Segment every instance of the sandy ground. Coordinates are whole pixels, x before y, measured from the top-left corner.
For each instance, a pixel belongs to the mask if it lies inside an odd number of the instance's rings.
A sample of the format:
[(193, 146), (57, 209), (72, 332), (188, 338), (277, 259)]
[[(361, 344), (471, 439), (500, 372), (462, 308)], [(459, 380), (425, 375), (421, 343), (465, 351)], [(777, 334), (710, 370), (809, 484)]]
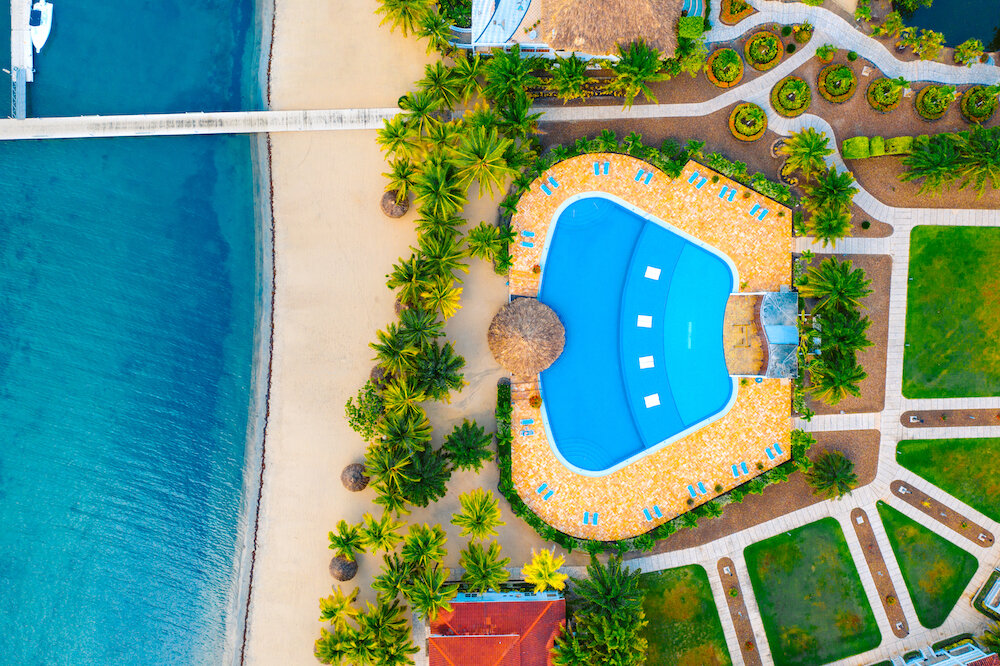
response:
[[(330, 593), (328, 533), (341, 518), (355, 522), (374, 508), (372, 490), (351, 494), (338, 481), (343, 466), (363, 459), (365, 444), (345, 423), (343, 405), (365, 381), (373, 364), (367, 344), (393, 317), (393, 295), (384, 287), (385, 273), (416, 239), (411, 214), (402, 220), (388, 220), (379, 209), (385, 165), (372, 132), (272, 134), (276, 267), (275, 329), (270, 422), (267, 431), (267, 455), (246, 653), (248, 662), (262, 664), (314, 664), (313, 643), (319, 634), (318, 599)], [(275, 109), (389, 106), (421, 75), (426, 58), (421, 45), (379, 27), (372, 0), (318, 6), (301, 0), (279, 0), (272, 74), (272, 105)], [(431, 406), (436, 446), (455, 423), (470, 417), (492, 427), (496, 383), (502, 374), (487, 349), (485, 331), (494, 313), (506, 300), (506, 281), (477, 260), (465, 280), (463, 308), (447, 325), (448, 336), (467, 360), (467, 387), (448, 404)], [(450, 543), (446, 564), (454, 565), (465, 542), (447, 522), (458, 506), (457, 494), (475, 487), (496, 488), (496, 465), (488, 465), (482, 474), (463, 473), (453, 476), (450, 495), (429, 509), (413, 512), (408, 522), (440, 522), (448, 528)], [(543, 542), (502, 503), (507, 524), (499, 538), (517, 567)], [(373, 556), (361, 555), (359, 575), (347, 588), (360, 587), (362, 600), (374, 598), (369, 586), (378, 564)], [(473, 224), (496, 214), (496, 206), (479, 200), (465, 209)]]

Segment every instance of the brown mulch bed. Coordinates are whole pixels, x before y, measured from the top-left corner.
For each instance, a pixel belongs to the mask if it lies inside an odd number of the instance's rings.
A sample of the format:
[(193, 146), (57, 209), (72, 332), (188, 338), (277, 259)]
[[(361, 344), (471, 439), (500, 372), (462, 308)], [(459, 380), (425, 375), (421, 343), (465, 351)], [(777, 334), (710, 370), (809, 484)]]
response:
[[(962, 409), (958, 410), (917, 410), (904, 412), (899, 418), (902, 425), (909, 428), (991, 426), (1000, 425), (1000, 411), (993, 409)], [(917, 421), (911, 421), (911, 417), (918, 419)]]
[[(852, 227), (850, 235), (854, 237), (869, 238), (883, 238), (891, 236), (893, 232), (893, 225), (878, 220), (872, 217), (857, 205), (852, 203)], [(863, 229), (862, 224), (867, 220), (870, 224), (869, 229)]]
[(833, 407), (812, 398), (807, 399), (807, 404), (816, 414), (867, 413), (882, 411), (885, 403), (885, 384), (889, 303), (892, 260), (889, 255), (839, 255), (817, 254), (813, 261), (813, 266), (829, 256), (836, 256), (838, 260), (852, 260), (854, 268), (861, 268), (871, 282), (872, 294), (862, 300), (864, 312), (872, 321), (867, 335), (874, 345), (858, 353), (858, 360), (869, 376), (860, 383), (861, 397), (848, 396)]
[(908, 635), (908, 623), (898, 602), (898, 598), (892, 580), (888, 574), (881, 550), (878, 544), (868, 514), (859, 507), (852, 511), (850, 518), (861, 546), (869, 569), (872, 575), (884, 609), (894, 634), (898, 638), (902, 638)]
[[(717, 564), (718, 571), (725, 593), (727, 603), (737, 636), (745, 666), (761, 666), (762, 662), (757, 647), (757, 640), (752, 627), (734, 562), (728, 556), (719, 560)], [(735, 589), (735, 594), (731, 593)]]
[[(652, 553), (669, 552), (699, 546), (822, 501), (821, 497), (814, 495), (802, 472), (794, 472), (786, 482), (770, 486), (760, 495), (748, 495), (742, 502), (728, 505), (721, 517), (711, 520), (703, 520), (697, 528), (681, 530), (670, 537), (657, 543)], [(819, 432), (813, 434), (817, 441), (810, 451), (809, 457), (814, 460), (825, 451), (840, 451), (855, 463), (855, 471), (858, 476), (858, 488), (871, 483), (875, 478), (877, 471), (880, 432), (875, 430)], [(644, 556), (643, 552), (632, 556)]]
[(890, 485), (890, 489), (893, 494), (918, 510), (954, 531), (980, 547), (989, 548), (993, 545), (995, 537), (988, 529), (959, 513), (955, 511), (906, 482), (895, 480)]

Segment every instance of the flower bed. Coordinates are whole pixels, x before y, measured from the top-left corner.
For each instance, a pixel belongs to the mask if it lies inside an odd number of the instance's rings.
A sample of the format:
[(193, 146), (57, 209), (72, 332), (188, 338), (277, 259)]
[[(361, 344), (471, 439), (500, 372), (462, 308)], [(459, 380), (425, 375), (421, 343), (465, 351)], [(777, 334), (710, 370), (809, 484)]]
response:
[(729, 128), (734, 137), (740, 140), (749, 142), (758, 140), (763, 136), (767, 128), (767, 120), (765, 112), (760, 106), (750, 103), (742, 103), (735, 107), (729, 117)]
[(827, 100), (833, 103), (842, 103), (848, 101), (853, 95), (857, 87), (857, 76), (849, 66), (842, 64), (834, 64), (823, 68), (818, 76), (818, 84), (821, 95)]
[(724, 48), (713, 52), (709, 57), (706, 64), (706, 76), (716, 86), (722, 88), (728, 88), (736, 85), (742, 80), (744, 73), (743, 61), (734, 49)]
[(869, 104), (873, 109), (881, 113), (887, 113), (898, 107), (902, 98), (902, 87), (885, 77), (881, 77), (872, 81), (867, 88), (866, 97)]
[(992, 119), (998, 107), (998, 99), (995, 94), (991, 95), (985, 86), (979, 85), (971, 87), (962, 97), (960, 105), (963, 117), (970, 123), (985, 123)]
[(919, 115), (924, 119), (930, 121), (939, 119), (946, 113), (953, 100), (942, 94), (947, 87), (932, 84), (927, 86), (919, 91), (915, 99), (915, 108)]
[(807, 83), (801, 77), (789, 76), (780, 81), (771, 89), (771, 103), (774, 109), (781, 115), (785, 117), (796, 117), (805, 112), (811, 104), (811, 92)]
[(722, 22), (729, 25), (734, 25), (757, 11), (745, 0), (722, 0), (720, 14), (720, 18)]
[(778, 36), (771, 32), (761, 31), (751, 36), (744, 45), (744, 53), (750, 66), (759, 71), (766, 71), (774, 67), (781, 61), (783, 53), (782, 44)]

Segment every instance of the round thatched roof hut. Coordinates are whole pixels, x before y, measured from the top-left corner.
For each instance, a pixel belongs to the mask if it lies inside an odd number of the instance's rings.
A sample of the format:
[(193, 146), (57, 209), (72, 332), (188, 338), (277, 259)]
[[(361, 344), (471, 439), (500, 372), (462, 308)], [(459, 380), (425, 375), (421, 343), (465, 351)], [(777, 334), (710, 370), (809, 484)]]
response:
[(345, 467), (341, 475), (341, 480), (345, 488), (353, 492), (359, 492), (365, 489), (371, 479), (365, 473), (364, 465), (356, 462)]
[(332, 577), (339, 581), (347, 581), (353, 579), (357, 573), (358, 567), (357, 562), (340, 556), (332, 558), (329, 566), (329, 570)]
[(499, 364), (515, 376), (528, 377), (536, 375), (550, 366), (562, 353), (565, 342), (565, 330), (556, 313), (549, 307), (533, 298), (516, 298), (502, 308), (494, 318), (488, 331), (488, 343), (491, 351)]
[(397, 193), (394, 189), (390, 191), (385, 192), (381, 200), (381, 207), (384, 214), (391, 218), (397, 218), (401, 217), (407, 213), (409, 209), (409, 199), (404, 199), (402, 203), (398, 202), (397, 197)]

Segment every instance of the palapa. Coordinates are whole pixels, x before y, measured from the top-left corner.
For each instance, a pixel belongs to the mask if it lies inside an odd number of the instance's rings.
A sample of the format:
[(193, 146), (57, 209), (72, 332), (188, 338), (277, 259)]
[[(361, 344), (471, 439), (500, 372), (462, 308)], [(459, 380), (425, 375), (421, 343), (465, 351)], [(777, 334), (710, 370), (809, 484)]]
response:
[(488, 343), (491, 351), (499, 364), (514, 375), (520, 377), (531, 377), (548, 368), (562, 353), (565, 343), (565, 330), (556, 313), (546, 305), (533, 298), (516, 298), (501, 309), (494, 318), (488, 331)]
[(371, 479), (365, 473), (365, 468), (363, 464), (357, 463), (352, 463), (344, 468), (341, 475), (341, 480), (344, 487), (352, 492), (359, 492), (365, 489)]
[(617, 44), (625, 45), (641, 40), (660, 51), (663, 57), (672, 57), (677, 47), (677, 23), (682, 11), (682, 0), (541, 0), (541, 40), (556, 50), (576, 52), (599, 56), (617, 54)]

